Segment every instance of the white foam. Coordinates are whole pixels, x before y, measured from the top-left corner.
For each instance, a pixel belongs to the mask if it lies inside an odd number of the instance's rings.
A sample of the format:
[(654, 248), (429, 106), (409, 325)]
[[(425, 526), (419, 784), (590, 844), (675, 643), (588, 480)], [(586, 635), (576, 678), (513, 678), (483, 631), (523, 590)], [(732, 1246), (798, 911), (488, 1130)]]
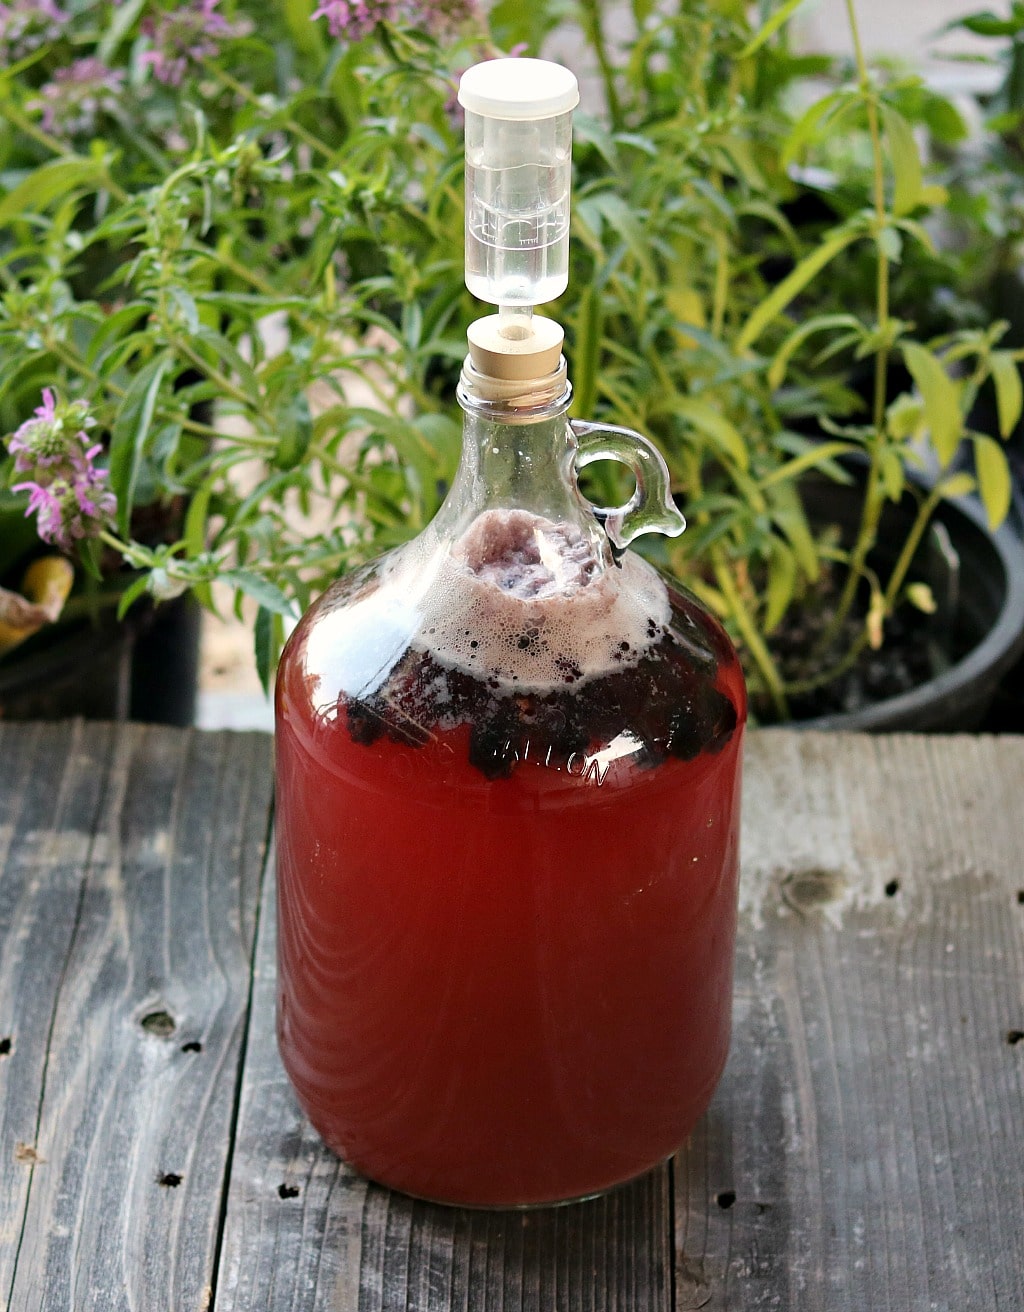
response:
[[(670, 618), (669, 594), (661, 577), (642, 558), (627, 552), (619, 567), (604, 566), (591, 540), (578, 528), (519, 510), (492, 510), (483, 512), (448, 552), (438, 548), (429, 563), (409, 548), (396, 554), (382, 583), (385, 589), (420, 591), (419, 622), (410, 643), (443, 664), (494, 680), (505, 690), (551, 690), (609, 673), (635, 663), (662, 634)], [(428, 589), (421, 591), (424, 573), (432, 577)]]

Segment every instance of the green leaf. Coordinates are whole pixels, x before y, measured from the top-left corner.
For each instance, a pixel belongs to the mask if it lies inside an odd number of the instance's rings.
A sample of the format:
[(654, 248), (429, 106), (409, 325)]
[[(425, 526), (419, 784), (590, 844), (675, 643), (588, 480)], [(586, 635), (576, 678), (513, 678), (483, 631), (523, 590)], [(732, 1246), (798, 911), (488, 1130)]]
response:
[(886, 411), (887, 429), (890, 435), (898, 441), (904, 441), (909, 438), (919, 436), (924, 420), (924, 408), (922, 402), (910, 393), (901, 393), (888, 406)]
[(319, 24), (310, 20), (314, 9), (314, 0), (284, 0), (283, 8), (290, 35), (298, 51), (322, 61), (325, 47)]
[(103, 545), (97, 538), (87, 538), (78, 542), (78, 556), (88, 575), (98, 581), (103, 581), (103, 576), (101, 565), (101, 560)]
[(414, 427), (433, 452), (433, 487), (425, 487), (430, 508), (438, 501), (438, 492), (444, 493), (454, 476), (462, 452), (462, 426), (449, 416), (439, 413), (426, 413), (413, 420)]
[(910, 583), (906, 588), (907, 599), (921, 612), (927, 614), (934, 614), (937, 610), (937, 603), (932, 589), (924, 582)]
[(885, 226), (878, 234), (877, 238), (879, 249), (886, 259), (892, 263), (898, 264), (902, 256), (903, 242), (899, 233), (893, 226)]
[(713, 442), (723, 454), (728, 455), (743, 471), (749, 467), (749, 452), (747, 444), (738, 429), (719, 411), (709, 404), (691, 397), (677, 397), (672, 406), (680, 416), (690, 423)]
[(919, 150), (910, 124), (898, 111), (883, 103), (880, 108), (894, 174), (893, 210), (898, 217), (909, 213), (920, 203), (923, 184), (922, 168)]
[(221, 579), (231, 587), (254, 598), (261, 606), (281, 615), (294, 616), (295, 606), (277, 585), (246, 570), (232, 570), (222, 574)]
[(103, 64), (110, 65), (112, 56), (128, 30), (134, 23), (149, 0), (124, 0), (113, 11), (108, 21), (102, 38), (96, 50), (96, 56)]
[(849, 328), (859, 336), (867, 331), (852, 314), (837, 313), (812, 317), (789, 334), (776, 354), (768, 371), (767, 377), (769, 385), (774, 389), (779, 387), (784, 380), (789, 361), (802, 344), (814, 333), (842, 327)]
[[(194, 559), (206, 551), (206, 535), (210, 501), (213, 490), (214, 483), (207, 481), (191, 496), (185, 519), (182, 536), (188, 556)], [(199, 603), (211, 611), (215, 610), (212, 591), (209, 583), (193, 584), (193, 591)]]
[(926, 422), (930, 431), (931, 442), (944, 469), (952, 459), (959, 444), (963, 429), (963, 420), (960, 409), (958, 389), (946, 373), (941, 362), (931, 351), (917, 343), (907, 342), (902, 345), (905, 362), (922, 396)]
[(999, 430), (1001, 437), (1008, 438), (1014, 430), (1020, 418), (1024, 399), (1019, 367), (1013, 352), (1005, 351), (996, 351), (991, 354), (989, 363), (996, 389)]
[(105, 175), (106, 165), (102, 159), (65, 156), (41, 166), (0, 199), (0, 226), (27, 213), (37, 213), (46, 207), (50, 202), (71, 192), (81, 185), (96, 181)]
[(974, 438), (975, 454), (975, 464), (978, 480), (978, 489), (988, 517), (989, 527), (995, 529), (1004, 519), (1010, 506), (1012, 494), (1012, 481), (1005, 453), (999, 443), (990, 437), (978, 436)]
[(630, 252), (647, 271), (651, 273), (650, 245), (639, 216), (617, 192), (603, 191), (587, 197), (589, 212), (598, 214), (617, 236), (621, 238)]
[(151, 307), (144, 301), (134, 301), (105, 316), (88, 342), (86, 357), (90, 364), (97, 364), (109, 338), (114, 338), (112, 345), (117, 345), (121, 335), (125, 330), (135, 328), (148, 317)]
[(170, 298), (175, 304), (183, 320), (188, 333), (193, 336), (199, 333), (201, 327), (197, 305), (192, 295), (184, 287), (172, 286), (168, 290)]
[(764, 490), (773, 485), (787, 480), (791, 481), (810, 468), (818, 468), (843, 455), (848, 454), (858, 449), (854, 443), (839, 441), (817, 443), (805, 452), (775, 469), (761, 481), (760, 488)]
[(420, 490), (429, 487), (441, 471), (437, 450), (431, 441), (413, 421), (363, 407), (354, 407), (349, 411), (350, 423), (365, 424), (372, 433), (379, 434), (393, 447), (399, 459), (416, 473)]
[(163, 354), (152, 361), (137, 374), (124, 397), (111, 432), (109, 471), (110, 486), (118, 500), (118, 527), (122, 536), (128, 536), (131, 516), (142, 457), (151, 426), (161, 384), (171, 362), (170, 355)]
[(883, 451), (880, 464), (883, 487), (889, 500), (895, 503), (901, 499), (905, 486), (905, 468), (898, 451), (892, 448), (888, 448)]
[(1020, 23), (1012, 18), (1003, 18), (989, 11), (983, 11), (957, 20), (948, 26), (953, 27), (961, 27), (974, 34), (986, 37), (1013, 36), (1020, 30)]
[(280, 430), (279, 445), (273, 459), (274, 466), (283, 470), (293, 469), (304, 459), (313, 438), (313, 425), (309, 405), (305, 393), (298, 391), (286, 398), (276, 411), (276, 420)]
[(772, 541), (766, 593), (766, 608), (763, 627), (765, 633), (771, 633), (781, 621), (793, 598), (798, 574), (796, 558), (792, 550), (780, 539), (774, 537)]
[(840, 227), (819, 246), (796, 265), (790, 273), (753, 312), (736, 340), (736, 351), (741, 354), (750, 348), (769, 324), (783, 312), (790, 303), (828, 263), (862, 234), (862, 224)]
[(271, 610), (261, 605), (258, 610), (254, 626), (254, 648), (257, 671), (264, 691), (269, 697), (271, 690), (271, 685), (280, 650), (280, 617)]
[(573, 135), (576, 142), (593, 146), (611, 169), (616, 170), (618, 166), (618, 161), (615, 140), (602, 123), (591, 115), (577, 111), (573, 116)]
[(793, 550), (797, 562), (805, 577), (811, 582), (818, 577), (820, 565), (817, 546), (811, 533), (805, 512), (794, 483), (776, 484), (772, 491), (774, 504), (771, 509), (772, 519), (781, 530)]
[(149, 579), (148, 574), (144, 574), (132, 583), (121, 595), (118, 603), (117, 612), (117, 619), (122, 621), (133, 603), (146, 592)]
[(581, 294), (576, 320), (576, 338), (572, 372), (574, 387), (574, 413), (583, 416), (588, 416), (594, 413), (597, 394), (597, 382), (603, 326), (603, 299), (598, 289), (588, 284)]
[(959, 472), (944, 480), (937, 486), (936, 491), (945, 498), (953, 498), (969, 494), (976, 488), (976, 481), (973, 476), (965, 472)]
[(829, 123), (836, 124), (845, 114), (859, 103), (858, 94), (847, 89), (841, 89), (820, 98), (808, 107), (794, 125), (784, 143), (780, 163), (785, 168), (791, 166), (809, 145), (816, 141)]
[(522, 0), (499, 0), (488, 13), (488, 26), (501, 49), (508, 50), (519, 44), (525, 44), (530, 55), (539, 55), (543, 39), (560, 20), (559, 6), (552, 4), (524, 4)]
[(740, 52), (738, 58), (746, 58), (755, 53), (767, 41), (786, 23), (804, 0), (784, 0), (783, 4), (771, 16), (748, 43)]
[(401, 318), (401, 328), (403, 340), (411, 352), (416, 352), (422, 340), (423, 318), (422, 309), (417, 301), (412, 301), (403, 306)]
[(227, 372), (233, 376), (234, 380), (252, 401), (258, 405), (260, 394), (260, 384), (252, 367), (240, 354), (236, 348), (223, 334), (202, 326), (194, 339), (209, 347), (214, 353), (218, 363), (226, 364), (228, 368)]

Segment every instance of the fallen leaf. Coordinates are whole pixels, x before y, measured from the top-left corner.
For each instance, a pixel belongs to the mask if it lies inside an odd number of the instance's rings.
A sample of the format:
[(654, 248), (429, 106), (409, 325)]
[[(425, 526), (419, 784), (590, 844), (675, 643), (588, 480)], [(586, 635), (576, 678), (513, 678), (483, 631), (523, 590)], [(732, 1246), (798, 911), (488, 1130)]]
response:
[(48, 556), (35, 561), (30, 565), (23, 578), (20, 593), (0, 587), (0, 655), (12, 649), (36, 632), (46, 624), (55, 622), (59, 618), (74, 580), (74, 569), (70, 562), (62, 556)]

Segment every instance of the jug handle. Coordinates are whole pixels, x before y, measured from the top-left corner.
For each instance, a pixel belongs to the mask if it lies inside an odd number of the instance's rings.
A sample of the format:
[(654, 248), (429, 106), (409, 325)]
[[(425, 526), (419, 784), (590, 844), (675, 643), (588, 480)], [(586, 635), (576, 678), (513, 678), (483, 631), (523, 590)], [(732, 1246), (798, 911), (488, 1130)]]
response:
[(600, 507), (589, 504), (612, 544), (620, 553), (640, 534), (656, 532), (672, 537), (680, 535), (686, 527), (686, 520), (672, 499), (669, 470), (663, 457), (653, 442), (639, 433), (624, 427), (573, 419), (568, 422), (577, 444), (575, 463), (577, 471), (599, 460), (615, 460), (630, 469), (636, 480), (635, 492), (627, 503), (618, 507)]

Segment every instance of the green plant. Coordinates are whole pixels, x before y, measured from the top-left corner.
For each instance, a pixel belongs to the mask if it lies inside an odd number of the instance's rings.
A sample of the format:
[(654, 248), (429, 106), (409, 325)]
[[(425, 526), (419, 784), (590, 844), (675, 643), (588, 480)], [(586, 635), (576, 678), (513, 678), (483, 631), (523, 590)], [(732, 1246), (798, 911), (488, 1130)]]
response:
[[(257, 599), (257, 661), (269, 679), (287, 617), (343, 570), (415, 532), (435, 513), (459, 454), (454, 384), (474, 306), (462, 285), (461, 138), (452, 108), (453, 73), (475, 59), (524, 43), (533, 54), (558, 23), (572, 24), (603, 88), (604, 114), (578, 114), (573, 259), (569, 291), (550, 312), (566, 325), (577, 411), (649, 431), (665, 450), (692, 529), (658, 556), (716, 609), (742, 644), (755, 701), (764, 715), (785, 716), (789, 697), (853, 664), (904, 600), (928, 604), (906, 570), (935, 503), (971, 484), (956, 460), (973, 443), (981, 492), (994, 523), (1004, 513), (1010, 487), (1000, 443), (969, 426), (975, 396), (994, 387), (1003, 436), (1021, 411), (1016, 354), (999, 348), (1000, 332), (969, 305), (934, 337), (935, 316), (911, 302), (916, 285), (950, 282), (955, 256), (937, 248), (927, 229), (948, 201), (922, 161), (917, 135), (956, 136), (955, 111), (912, 79), (872, 74), (862, 57), (851, 3), (852, 71), (789, 49), (785, 24), (798, 2), (769, 6), (754, 30), (744, 0), (701, 0), (676, 8), (634, 0), (629, 44), (615, 47), (599, 0), (495, 5), (486, 28), (470, 6), (371, 4), (355, 40), (333, 39), (324, 26), (350, 7), (293, 0), (263, 6), (202, 0), (179, 6), (81, 4), (0, 74), (0, 112), (11, 126), (0, 152), (0, 428), (17, 431), (47, 388), (86, 405), (119, 509), (79, 545), (96, 604), (112, 597), (124, 611), (145, 590), (160, 598), (190, 587), (209, 606), (216, 578)], [(798, 482), (812, 468), (849, 478), (836, 460), (857, 451), (868, 459), (861, 531), (851, 546), (811, 531)], [(883, 580), (870, 567), (882, 506), (900, 494), (926, 446), (942, 468), (893, 572)], [(775, 641), (794, 611), (811, 605), (831, 575), (840, 581), (833, 617), (804, 667), (781, 666)], [(808, 160), (833, 170), (825, 219), (808, 229), (790, 218)], [(104, 62), (90, 107), (70, 102), (61, 121), (58, 72), (77, 56)], [(811, 78), (831, 80), (830, 90), (798, 112), (792, 108)], [(170, 40), (184, 13), (219, 19)], [(905, 365), (907, 386), (892, 395), (893, 361)], [(865, 368), (872, 379), (864, 402), (854, 382)]]
[[(140, 4), (83, 6), (0, 76), (0, 112), (10, 125), (0, 159), (0, 423), (17, 430), (47, 387), (82, 406), (102, 443), (118, 510), (78, 542), (84, 566), (96, 577), (91, 603), (129, 606), (144, 589), (161, 599), (191, 586), (207, 604), (215, 578), (257, 598), (261, 666), (268, 674), (283, 615), (295, 610), (371, 543), (376, 550), (427, 522), (455, 457), (458, 435), (430, 372), (454, 353), (470, 307), (460, 284), (461, 212), (458, 132), (450, 120), (451, 67), (489, 49), (467, 6), (459, 26), (420, 31), (401, 15), (377, 32), (382, 45), (331, 40), (308, 2), (236, 6), (211, 35), (186, 34), (194, 48), (170, 44), (170, 82), (160, 80), (160, 23), (180, 20), (182, 11)], [(108, 95), (87, 118), (62, 119), (48, 91), (82, 51), (103, 66)], [(29, 478), (32, 462), (24, 457), (8, 481)], [(366, 400), (353, 404), (347, 386), (356, 376)], [(190, 6), (198, 19), (213, 13), (215, 1)], [(321, 529), (302, 521), (319, 504)]]
[[(627, 66), (607, 104), (617, 106), (624, 131), (598, 141), (606, 156), (614, 147), (620, 172), (608, 177), (601, 163), (578, 190), (581, 246), (574, 284), (586, 290), (572, 321), (576, 331), (575, 372), (586, 408), (603, 403), (617, 419), (653, 433), (663, 443), (686, 501), (693, 529), (666, 552), (668, 561), (725, 618), (743, 643), (756, 706), (784, 718), (790, 697), (828, 685), (883, 639), (886, 622), (900, 603), (932, 604), (908, 576), (911, 559), (939, 500), (971, 490), (976, 480), (958, 466), (964, 445), (973, 445), (978, 486), (993, 525), (1007, 513), (1011, 483), (1000, 442), (969, 426), (979, 392), (995, 389), (1000, 436), (1006, 438), (1021, 412), (1018, 354), (998, 348), (1006, 324), (985, 324), (982, 306), (958, 307), (959, 319), (977, 323), (932, 336), (919, 330), (937, 318), (927, 297), (912, 298), (920, 279), (899, 279), (903, 265), (929, 269), (926, 288), (955, 284), (956, 256), (937, 248), (926, 225), (942, 215), (948, 192), (928, 177), (914, 130), (956, 139), (959, 120), (953, 108), (911, 77), (873, 76), (862, 55), (854, 5), (847, 5), (854, 58), (850, 69), (811, 67), (834, 84), (798, 115), (786, 116), (784, 93), (807, 71), (777, 36), (796, 3), (778, 6), (756, 34), (745, 28), (744, 5), (693, 4), (668, 24), (646, 28), (662, 61), (658, 75)], [(857, 453), (867, 460), (860, 528), (852, 545), (813, 536), (796, 487), (802, 474), (816, 466), (844, 478), (834, 460)], [(883, 506), (903, 496), (911, 469), (930, 455), (940, 471), (887, 578), (871, 568)], [(832, 574), (842, 578), (831, 615), (813, 646), (784, 670), (772, 648), (793, 609), (810, 607)], [(802, 233), (787, 219), (787, 204), (796, 196), (793, 165), (824, 158), (835, 181), (824, 190), (835, 218)], [(786, 271), (769, 279), (764, 247), (786, 256)], [(849, 382), (869, 369), (867, 397), (859, 397)]]

